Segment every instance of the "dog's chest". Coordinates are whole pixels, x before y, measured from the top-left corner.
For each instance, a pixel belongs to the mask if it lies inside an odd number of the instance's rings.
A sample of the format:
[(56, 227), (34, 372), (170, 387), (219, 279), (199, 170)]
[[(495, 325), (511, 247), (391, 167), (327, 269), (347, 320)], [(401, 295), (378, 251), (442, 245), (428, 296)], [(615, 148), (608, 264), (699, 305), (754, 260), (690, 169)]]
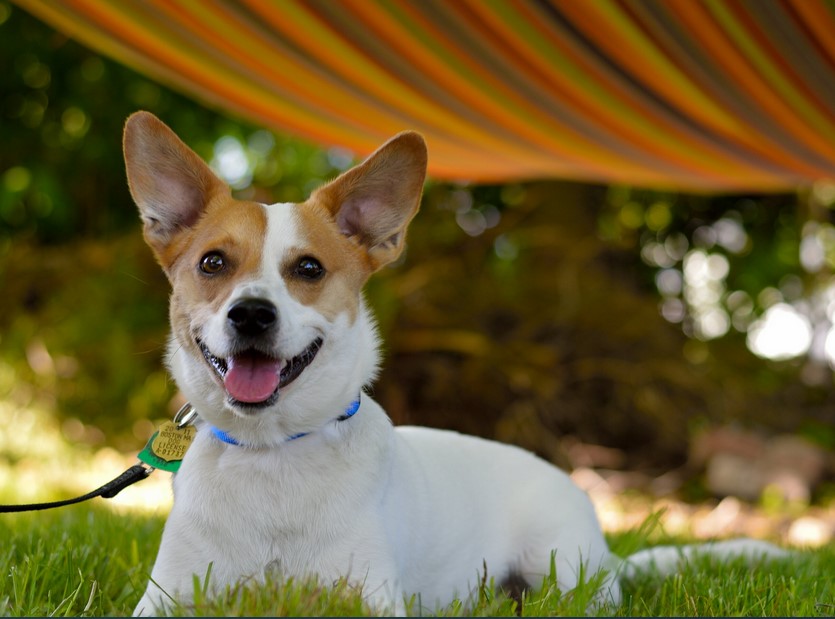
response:
[[(292, 454), (287, 450), (234, 450), (216, 442), (208, 433), (200, 432), (175, 479), (175, 502), (166, 526), (164, 540), (173, 556), (162, 563), (176, 565), (182, 560), (185, 571), (202, 573), (210, 562), (213, 576), (220, 583), (232, 583), (243, 577), (260, 578), (267, 570), (286, 576), (304, 576), (315, 574), (328, 579), (344, 576), (360, 566), (368, 567), (373, 557), (384, 556), (387, 551), (382, 537), (379, 507), (384, 484), (378, 476), (389, 467), (372, 465), (371, 449), (331, 449), (321, 438), (311, 436), (308, 445)], [(339, 445), (350, 446), (350, 441), (341, 441)]]
[(363, 512), (378, 504), (383, 485), (378, 478), (381, 473), (372, 470), (367, 459), (354, 459), (354, 449), (345, 449), (344, 442), (335, 446), (318, 436), (310, 436), (282, 449), (254, 450), (220, 444), (212, 437), (201, 431), (174, 482), (175, 502), (174, 511), (203, 531), (210, 542), (234, 539), (236, 547), (251, 546), (248, 551), (256, 554), (292, 554), (299, 545), (322, 544), (321, 540), (338, 539), (345, 536), (357, 520), (369, 519)]

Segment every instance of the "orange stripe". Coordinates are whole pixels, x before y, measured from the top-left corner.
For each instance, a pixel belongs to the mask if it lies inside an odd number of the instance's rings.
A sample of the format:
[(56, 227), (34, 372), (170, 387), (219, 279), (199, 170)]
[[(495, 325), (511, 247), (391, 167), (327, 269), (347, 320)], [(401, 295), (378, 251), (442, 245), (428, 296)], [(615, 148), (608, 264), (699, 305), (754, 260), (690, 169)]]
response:
[[(672, 164), (714, 177), (726, 171), (729, 164), (738, 165), (738, 161), (728, 159), (727, 153), (716, 149), (709, 143), (698, 144), (687, 140), (687, 136), (658, 117), (640, 113), (634, 103), (617, 88), (607, 88), (601, 84), (598, 71), (585, 71), (572, 62), (568, 54), (561, 55), (552, 47), (554, 56), (546, 57), (540, 53), (524, 39), (519, 31), (512, 28), (510, 23), (496, 12), (493, 6), (480, 0), (468, 0), (455, 3), (456, 8), (467, 5), (492, 27), (500, 31), (505, 39), (498, 38), (497, 44), (506, 43), (516, 51), (520, 72), (528, 65), (531, 76), (543, 90), (549, 90), (553, 96), (564, 98), (579, 113), (653, 157), (662, 160), (664, 167)], [(708, 148), (707, 157), (695, 157), (698, 148)], [(669, 140), (672, 134), (685, 141)]]
[[(688, 29), (693, 32), (699, 32), (699, 41), (709, 54), (715, 58), (729, 75), (730, 79), (739, 84), (741, 90), (749, 95), (771, 118), (779, 126), (784, 125), (784, 120), (788, 120), (789, 129), (794, 129), (798, 122), (776, 98), (774, 92), (763, 83), (757, 73), (730, 42), (724, 32), (708, 13), (703, 3), (686, 0), (667, 0), (667, 5)], [(757, 132), (751, 132), (746, 129), (728, 135), (762, 154), (775, 147), (766, 137)], [(792, 170), (796, 170), (804, 176), (812, 178), (820, 176), (821, 171), (807, 162), (786, 157), (782, 149), (771, 153), (771, 158)]]
[[(763, 162), (767, 170), (771, 167), (787, 167), (800, 174), (807, 172), (806, 165), (783, 153), (785, 147), (771, 135), (763, 133), (761, 126), (753, 126), (751, 119), (746, 117), (744, 121), (746, 126), (733, 134), (717, 134), (718, 137), (726, 139), (729, 147), (726, 154), (734, 158), (745, 168), (749, 170)], [(704, 79), (699, 71), (692, 71), (691, 65), (679, 61), (678, 55), (673, 53), (670, 47), (676, 45), (671, 38), (682, 35), (673, 31), (662, 31), (660, 39), (656, 28), (651, 32), (641, 13), (635, 10), (635, 5), (623, 0), (619, 0), (631, 17), (648, 35), (657, 39), (657, 44), (681, 70), (689, 73), (694, 82), (701, 89), (712, 96), (728, 113), (738, 115), (740, 110), (721, 95), (729, 94), (732, 100), (738, 104), (742, 103), (736, 93), (732, 84), (728, 85), (723, 79), (725, 75), (716, 73), (711, 66), (703, 66), (704, 71), (715, 79)], [(715, 93), (715, 88), (726, 88), (727, 92)], [(710, 148), (719, 147), (715, 141), (710, 141)], [(673, 17), (671, 13), (666, 17)]]
[[(351, 76), (350, 82), (354, 83), (374, 98), (382, 102), (383, 109), (397, 109), (415, 119), (418, 127), (439, 133), (459, 131), (465, 133), (472, 130), (462, 126), (459, 119), (416, 90), (399, 76), (389, 74), (365, 57), (328, 22), (320, 18), (304, 3), (296, 3), (285, 0), (281, 5), (280, 13), (273, 7), (258, 2), (250, 4), (270, 25), (336, 72)], [(288, 11), (296, 20), (286, 18)], [(337, 93), (328, 93), (332, 101)], [(344, 107), (344, 102), (339, 100), (340, 106)]]
[[(494, 139), (483, 127), (466, 123), (413, 90), (402, 88), (403, 82), (392, 81), (383, 71), (377, 71), (377, 75), (384, 77), (387, 82), (364, 75), (362, 79), (364, 87), (373, 87), (375, 96), (384, 97), (393, 108), (399, 107), (412, 116), (415, 121), (412, 126), (429, 133), (427, 137), (430, 142), (442, 139), (446, 136), (455, 136), (455, 142), (464, 137), (476, 143), (486, 143), (499, 153), (498, 157), (503, 158), (507, 157), (528, 159), (532, 157), (530, 150), (524, 146), (516, 152), (513, 144)], [(298, 29), (298, 23), (288, 19), (286, 14), (281, 15), (261, 4), (259, 9), (266, 20), (274, 27), (279, 29), (312, 54), (328, 64), (336, 64), (337, 69), (342, 61), (335, 63), (334, 59), (340, 55), (322, 45), (321, 40), (307, 29)], [(328, 29), (327, 34), (329, 42), (340, 35), (324, 20), (314, 23), (317, 16), (306, 13), (304, 16), (305, 24)], [(292, 16), (297, 16), (296, 9), (300, 11), (309, 11), (308, 7), (303, 4), (295, 5), (285, 1), (281, 6), (282, 11), (293, 8)], [(283, 26), (282, 21), (291, 24), (296, 33), (290, 33), (290, 29)], [(466, 157), (468, 151), (459, 148), (459, 156)], [(350, 52), (350, 48), (341, 45), (339, 51)], [(393, 88), (400, 88), (402, 92), (396, 97)], [(375, 122), (379, 122), (378, 118), (371, 117)]]
[[(251, 30), (246, 30), (234, 14), (219, 4), (214, 5), (204, 0), (193, 4), (188, 0), (160, 0), (161, 7), (173, 21), (196, 38), (215, 48), (239, 64), (250, 77), (252, 83), (260, 85), (266, 94), (277, 85), (288, 94), (294, 94), (299, 100), (299, 105), (312, 105), (315, 110), (332, 118), (335, 123), (349, 119), (356, 129), (367, 132), (373, 128), (370, 119), (390, 116), (383, 106), (370, 104), (340, 89), (340, 97), (332, 96), (333, 84), (294, 62), (290, 57), (275, 53), (274, 48), (264, 44)], [(209, 64), (213, 60), (195, 48)]]
[[(529, 15), (528, 21), (555, 46), (565, 53), (580, 69), (584, 82), (598, 84), (612, 97), (641, 117), (654, 124), (660, 133), (659, 140), (668, 140), (677, 144), (678, 148), (687, 151), (682, 155), (686, 158), (688, 152), (692, 154), (693, 159), (700, 158), (702, 163), (688, 162), (697, 169), (714, 164), (718, 167), (712, 175), (707, 173), (703, 178), (707, 182), (731, 176), (750, 176), (767, 178), (768, 174), (746, 162), (733, 157), (707, 136), (683, 127), (649, 104), (647, 99), (641, 97), (598, 63), (572, 45), (568, 37), (560, 36), (548, 27), (548, 17), (534, 12), (536, 5), (516, 0), (515, 5)], [(655, 148), (664, 148), (656, 141)]]
[[(530, 158), (532, 154), (526, 142), (531, 141), (547, 148), (552, 144), (542, 139), (541, 134), (523, 117), (479, 87), (457, 72), (435, 51), (428, 48), (415, 39), (413, 30), (409, 30), (389, 13), (379, 10), (378, 5), (363, 0), (349, 1), (345, 4), (373, 31), (373, 35), (382, 38), (396, 53), (400, 53), (419, 70), (431, 75), (450, 92), (476, 109), (480, 114), (517, 133), (520, 137), (519, 145)], [(486, 147), (492, 141), (488, 125), (481, 135), (473, 136), (480, 148)], [(418, 17), (418, 25), (429, 34), (433, 34), (434, 27)], [(532, 161), (541, 161), (543, 155), (534, 155)], [(574, 159), (565, 149), (561, 155)], [(512, 146), (506, 142), (501, 142), (505, 149)], [(434, 33), (438, 40), (444, 40), (440, 34)], [(446, 51), (452, 46), (445, 40)]]
[[(764, 85), (772, 94), (771, 99), (779, 104), (782, 123), (791, 125), (798, 135), (804, 135), (806, 143), (818, 145), (818, 152), (828, 152), (830, 156), (835, 155), (831, 142), (822, 133), (835, 137), (833, 129), (803, 97), (792, 88), (785, 75), (779, 72), (757, 54), (767, 54), (767, 50), (753, 47), (748, 39), (744, 40), (745, 48), (741, 39), (750, 33), (750, 28), (746, 28), (746, 22), (753, 27), (749, 19), (742, 22), (736, 21), (732, 24), (744, 31), (737, 34), (737, 47), (741, 48), (748, 61), (754, 68), (758, 75), (762, 75)], [(724, 5), (712, 0), (707, 5), (713, 12), (715, 16), (721, 16), (722, 21), (734, 19), (733, 4)], [(792, 107), (797, 105), (799, 109)]]
[[(779, 71), (781, 79), (793, 87), (806, 103), (814, 107), (815, 114), (820, 114), (826, 126), (826, 131), (831, 134), (833, 128), (832, 123), (835, 119), (835, 109), (830, 102), (826, 102), (819, 97), (819, 92), (813, 88), (795, 72), (784, 56), (773, 44), (773, 42), (759, 26), (754, 18), (743, 10), (741, 5), (729, 3), (727, 8), (755, 41), (760, 50)], [(835, 36), (834, 31), (831, 36)]]
[[(278, 122), (292, 126), (314, 140), (321, 141), (339, 135), (344, 142), (369, 141), (359, 133), (355, 133), (340, 124), (325, 126), (321, 117), (313, 114), (307, 109), (270, 96), (257, 86), (242, 79), (240, 75), (221, 66), (201, 62), (191, 55), (165, 42), (161, 35), (167, 35), (167, 29), (159, 22), (142, 26), (142, 22), (147, 22), (147, 9), (152, 6), (151, 0), (139, 5), (140, 12), (129, 14), (120, 6), (94, 0), (67, 0), (67, 4), (80, 10), (116, 39), (131, 48), (143, 50), (155, 67), (164, 67), (168, 74), (172, 73), (189, 78), (195, 87), (203, 94), (211, 93), (214, 101), (223, 101), (273, 124)], [(182, 86), (175, 82), (173, 86), (177, 88)]]
[[(376, 0), (341, 0), (338, 11), (324, 11), (299, 0), (247, 0), (252, 12), (270, 16), (263, 31), (228, 0), (15, 0), (63, 30), (187, 93), (191, 93), (264, 124), (327, 144), (337, 143), (367, 154), (386, 135), (413, 123), (428, 135), (431, 175), (490, 181), (557, 175), (592, 181), (673, 187), (784, 189), (799, 181), (835, 175), (835, 106), (791, 67), (768, 31), (769, 21), (755, 19), (756, 1), (666, 0), (655, 7), (693, 36), (733, 90), (734, 101), (745, 96), (775, 128), (769, 135), (709, 92), (712, 84), (692, 74), (666, 53), (669, 40), (644, 25), (645, 12), (632, 10), (628, 0), (552, 0), (557, 8), (597, 50), (584, 48), (549, 22), (537, 0)], [(816, 0), (780, 1), (835, 75), (835, 5)], [(389, 64), (369, 55), (364, 45), (334, 17), (338, 12), (383, 41), (412, 68), (394, 72)], [(410, 76), (420, 71), (462, 104), (450, 107), (417, 87)], [(641, 87), (658, 94), (666, 105), (694, 123), (691, 127), (641, 95)], [(611, 57), (620, 67), (610, 70), (594, 54)], [(638, 82), (634, 89), (617, 74), (618, 69)], [(504, 82), (500, 74), (512, 71), (518, 81)], [(468, 35), (480, 43), (471, 48)], [(780, 144), (799, 147), (790, 152)], [(530, 42), (523, 33), (539, 37)]]
[(835, 31), (835, 15), (832, 8), (827, 9), (826, 5), (821, 2), (812, 2), (801, 0), (796, 0), (785, 3), (787, 9), (793, 11), (799, 18), (806, 31), (812, 35), (816, 46), (822, 50), (822, 54), (835, 71)]
[(453, 53), (463, 69), (455, 78), (461, 80), (465, 74), (471, 75), (479, 89), (493, 93), (500, 105), (511, 111), (511, 115), (505, 118), (505, 122), (529, 142), (559, 155), (593, 173), (603, 173), (617, 165), (626, 168), (625, 173), (639, 173), (640, 169), (631, 162), (616, 158), (607, 150), (592, 142), (569, 125), (556, 123), (553, 118), (543, 115), (540, 110), (533, 107), (505, 84), (496, 79), (489, 67), (476, 63), (442, 32), (426, 19), (416, 6), (405, 1), (400, 7), (410, 20), (423, 30), (434, 34), (434, 40), (448, 51)]
[(589, 39), (593, 41), (612, 58), (616, 58), (629, 72), (651, 88), (660, 82), (665, 84), (665, 88), (654, 88), (655, 92), (661, 94), (672, 104), (688, 116), (708, 127), (732, 133), (739, 125), (736, 118), (729, 115), (693, 85), (688, 76), (684, 75), (662, 55), (652, 48), (615, 4), (608, 1), (581, 2), (552, 0), (559, 8)]

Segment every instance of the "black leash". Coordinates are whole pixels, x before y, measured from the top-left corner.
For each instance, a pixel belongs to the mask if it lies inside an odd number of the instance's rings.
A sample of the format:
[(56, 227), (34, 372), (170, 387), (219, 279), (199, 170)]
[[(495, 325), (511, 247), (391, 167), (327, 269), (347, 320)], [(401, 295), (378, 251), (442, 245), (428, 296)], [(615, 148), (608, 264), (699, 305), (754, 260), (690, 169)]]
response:
[(131, 467), (116, 478), (97, 489), (82, 496), (64, 500), (52, 502), (16, 505), (0, 505), (0, 513), (6, 513), (44, 510), (79, 503), (96, 497), (113, 498), (122, 490), (137, 482), (146, 478), (153, 472), (154, 468), (148, 468), (139, 463)]
[(197, 411), (187, 402), (176, 414), (173, 422), (166, 422), (151, 438), (145, 448), (139, 455), (140, 462), (134, 465), (117, 477), (99, 488), (79, 497), (59, 501), (17, 505), (0, 505), (0, 513), (7, 513), (45, 510), (83, 502), (98, 497), (111, 499), (124, 489), (146, 478), (156, 469), (176, 472), (188, 446), (194, 437), (195, 429), (191, 427), (197, 417)]

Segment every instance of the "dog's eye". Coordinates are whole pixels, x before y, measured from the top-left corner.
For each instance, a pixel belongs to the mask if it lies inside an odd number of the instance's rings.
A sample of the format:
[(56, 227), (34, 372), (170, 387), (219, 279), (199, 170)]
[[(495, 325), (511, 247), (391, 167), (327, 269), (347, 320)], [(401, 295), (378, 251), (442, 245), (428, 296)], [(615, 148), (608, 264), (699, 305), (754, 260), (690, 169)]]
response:
[(325, 270), (319, 261), (314, 258), (308, 257), (302, 257), (299, 261), (295, 269), (294, 273), (301, 278), (312, 281), (320, 279), (324, 274)]
[(215, 274), (221, 271), (226, 267), (223, 255), (218, 252), (209, 252), (201, 258), (199, 267), (201, 271), (207, 274)]

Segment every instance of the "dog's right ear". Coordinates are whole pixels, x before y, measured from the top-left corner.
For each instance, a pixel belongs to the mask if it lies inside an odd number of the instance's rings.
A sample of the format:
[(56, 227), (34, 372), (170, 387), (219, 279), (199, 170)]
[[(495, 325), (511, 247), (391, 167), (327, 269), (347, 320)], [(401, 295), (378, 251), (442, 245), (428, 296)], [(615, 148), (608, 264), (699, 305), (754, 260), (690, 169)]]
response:
[(219, 179), (199, 156), (180, 140), (172, 130), (151, 113), (142, 111), (132, 114), (127, 120), (124, 132), (124, 155), (130, 192), (139, 209), (144, 225), (145, 239), (159, 258), (177, 234), (193, 225), (199, 218), (212, 198), (220, 193), (230, 193), (228, 186)]

